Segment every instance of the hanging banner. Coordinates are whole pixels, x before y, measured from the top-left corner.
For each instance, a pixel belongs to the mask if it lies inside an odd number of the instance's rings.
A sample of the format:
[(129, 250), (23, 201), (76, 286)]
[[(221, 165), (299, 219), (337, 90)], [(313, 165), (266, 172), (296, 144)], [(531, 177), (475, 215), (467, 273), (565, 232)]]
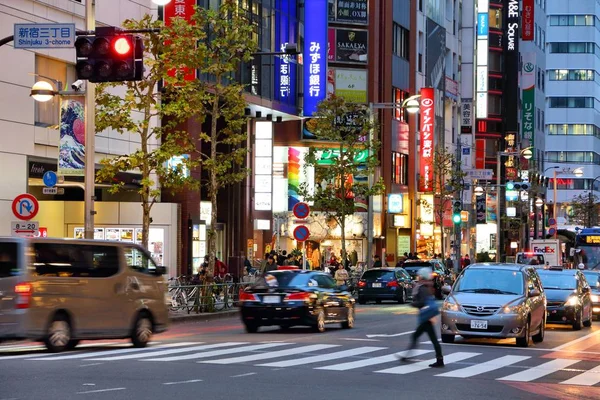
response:
[(59, 154), (57, 174), (60, 176), (84, 176), (85, 144), (85, 138), (84, 97), (79, 96), (75, 97), (66, 97), (61, 101)]
[(486, 224), (486, 214), (487, 216), (486, 207), (486, 197), (482, 195), (483, 196), (476, 196), (476, 224)]
[(328, 23), (328, 0), (312, 0), (304, 4), (305, 14), (305, 31), (303, 60), (304, 64), (304, 99), (303, 116), (307, 117), (313, 115), (317, 110), (317, 104), (326, 98), (327, 73)]
[(368, 30), (360, 30), (340, 29), (342, 28), (336, 30), (335, 43), (335, 61), (340, 62), (367, 64), (368, 46)]
[(488, 193), (486, 196), (486, 222), (489, 223), (496, 223), (497, 221), (497, 194), (495, 193)]
[[(197, 4), (197, 0), (174, 0), (163, 6), (163, 19), (166, 26), (171, 26), (171, 18), (182, 18), (189, 22), (195, 11), (194, 8)], [(187, 68), (183, 68), (184, 74), (184, 80), (189, 81), (196, 79), (196, 70), (192, 71)], [(172, 77), (176, 75), (176, 69), (168, 70), (168, 75)]]
[(435, 115), (434, 104), (434, 88), (421, 88), (420, 116), (420, 169), (419, 192), (433, 192), (433, 168), (434, 136), (434, 119)]
[[(286, 55), (275, 57), (275, 100), (292, 107), (289, 111), (295, 110), (296, 104), (296, 73), (297, 67), (294, 56)], [(297, 43), (296, 30), (297, 25), (296, 10), (296, 2), (288, 0), (278, 0), (276, 3), (276, 17), (275, 40), (279, 52), (285, 52), (286, 45), (293, 43)]]
[(531, 145), (534, 145), (535, 123), (535, 89), (536, 77), (535, 73), (536, 69), (536, 56), (534, 52), (526, 52), (522, 54), (522, 119), (521, 123), (522, 131), (522, 138), (529, 140)]
[(534, 41), (534, 0), (523, 0), (522, 26), (522, 41)]

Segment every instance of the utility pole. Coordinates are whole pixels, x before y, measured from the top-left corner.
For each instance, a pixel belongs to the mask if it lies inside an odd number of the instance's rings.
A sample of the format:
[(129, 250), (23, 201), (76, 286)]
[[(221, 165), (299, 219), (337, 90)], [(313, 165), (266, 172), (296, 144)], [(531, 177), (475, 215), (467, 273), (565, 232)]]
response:
[[(94, 217), (96, 212), (94, 211), (95, 189), (95, 84), (91, 82), (87, 81), (85, 95), (85, 153), (84, 194), (84, 223), (85, 239), (94, 239)], [(85, 6), (85, 30), (90, 31), (95, 30), (95, 0), (87, 0)]]

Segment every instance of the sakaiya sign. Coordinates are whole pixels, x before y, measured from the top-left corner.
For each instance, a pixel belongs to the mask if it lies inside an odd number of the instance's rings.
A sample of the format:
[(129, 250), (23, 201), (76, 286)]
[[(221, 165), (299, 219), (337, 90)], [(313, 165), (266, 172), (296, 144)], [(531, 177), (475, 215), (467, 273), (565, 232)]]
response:
[(434, 136), (434, 121), (435, 117), (434, 100), (434, 88), (421, 88), (420, 113), (420, 141), (421, 145), (420, 160), (420, 169), (419, 192), (433, 192), (433, 170)]

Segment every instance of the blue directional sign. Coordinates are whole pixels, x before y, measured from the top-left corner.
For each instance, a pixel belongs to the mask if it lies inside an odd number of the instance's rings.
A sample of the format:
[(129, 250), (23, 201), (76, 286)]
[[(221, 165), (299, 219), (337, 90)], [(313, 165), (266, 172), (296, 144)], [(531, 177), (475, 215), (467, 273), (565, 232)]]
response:
[(299, 225), (301, 226), (298, 226), (294, 229), (293, 234), (294, 237), (297, 241), (302, 242), (306, 241), (310, 236), (310, 232), (308, 227), (304, 225)]
[(48, 171), (44, 173), (43, 178), (43, 182), (45, 186), (50, 187), (54, 187), (57, 183), (57, 176), (55, 172), (53, 171)]
[(61, 23), (59, 24), (14, 24), (14, 48), (29, 49), (54, 48), (74, 48), (76, 32), (74, 23)]

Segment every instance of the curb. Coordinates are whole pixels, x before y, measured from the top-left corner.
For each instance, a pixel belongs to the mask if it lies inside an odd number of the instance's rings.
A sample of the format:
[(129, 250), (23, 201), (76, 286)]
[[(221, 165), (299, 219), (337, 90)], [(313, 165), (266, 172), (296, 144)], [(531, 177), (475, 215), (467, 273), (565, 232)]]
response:
[(172, 324), (184, 323), (190, 321), (207, 321), (211, 320), (227, 318), (239, 315), (239, 311), (236, 307), (235, 309), (228, 310), (211, 313), (189, 314), (174, 316), (169, 316), (169, 322)]

